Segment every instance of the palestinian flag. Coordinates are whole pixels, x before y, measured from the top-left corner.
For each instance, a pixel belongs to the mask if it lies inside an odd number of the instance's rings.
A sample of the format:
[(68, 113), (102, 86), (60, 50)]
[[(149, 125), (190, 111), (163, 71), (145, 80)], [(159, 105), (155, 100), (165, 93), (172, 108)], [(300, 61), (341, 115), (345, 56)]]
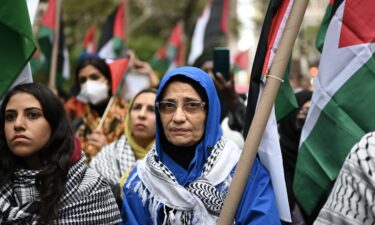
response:
[(125, 58), (120, 58), (112, 61), (108, 63), (111, 73), (112, 85), (112, 93), (113, 95), (118, 94), (121, 92), (123, 78), (127, 69), (129, 62), (129, 58), (127, 57)]
[(239, 52), (235, 54), (233, 61), (233, 69), (234, 75), (235, 89), (237, 93), (240, 93), (245, 94), (248, 92), (250, 75), (249, 74), (249, 50), (245, 50)]
[(357, 142), (367, 133), (375, 130), (375, 98), (371, 97), (374, 92), (375, 82), (375, 59), (374, 55), (375, 49), (375, 26), (373, 0), (336, 0), (333, 6), (334, 14), (331, 18), (325, 38), (319, 69), (319, 74), (314, 80), (315, 87), (307, 119), (302, 132), (294, 182), (294, 191), (297, 199), (306, 213), (311, 214), (317, 206), (325, 201), (324, 196), (329, 193), (331, 187), (338, 174), (343, 163), (352, 146)]
[(169, 36), (167, 44), (159, 49), (153, 57), (151, 61), (151, 65), (154, 69), (166, 71), (175, 68), (184, 64), (185, 44), (185, 37), (184, 30), (182, 22), (178, 22), (173, 29), (170, 36)]
[(34, 53), (31, 59), (30, 58), (30, 63), (32, 74), (34, 74), (34, 75), (39, 72), (40, 69), (42, 69), (45, 63), (45, 61), (44, 57), (41, 53), (39, 49), (37, 49)]
[[(244, 130), (244, 137), (246, 137), (252, 121), (259, 98), (263, 92), (266, 76), (271, 66), (288, 18), (294, 1), (292, 0), (271, 0), (268, 7), (264, 21), (257, 49), (252, 68), (247, 107), (247, 115)], [(258, 150), (259, 157), (263, 165), (267, 168), (270, 173), (279, 212), (280, 218), (285, 221), (291, 222), (291, 219), (285, 182), (283, 168), (281, 151), (279, 141), (275, 110), (275, 106), (271, 113)], [(276, 112), (277, 110), (277, 104), (290, 104), (294, 102), (297, 105), (293, 92), (288, 82), (283, 82), (280, 87), (279, 93), (276, 100), (281, 102), (276, 104)], [(287, 95), (283, 92), (283, 88), (290, 91)], [(287, 76), (283, 78), (287, 81)]]
[(150, 62), (151, 67), (155, 70), (159, 71), (163, 74), (168, 70), (169, 66), (169, 61), (167, 57), (167, 46), (162, 46), (162, 47), (157, 50), (157, 51), (153, 56)]
[(125, 32), (125, 5), (126, 4), (122, 3), (109, 15), (104, 25), (98, 48), (100, 57), (106, 59), (113, 59), (117, 58), (121, 56), (124, 45), (126, 35)]
[(329, 24), (333, 15), (333, 6), (335, 0), (329, 0), (329, 2), (327, 6), (326, 11), (324, 16), (320, 27), (317, 35), (315, 44), (317, 49), (321, 52), (322, 52), (324, 41), (328, 27)]
[(192, 65), (197, 58), (203, 53), (205, 49), (209, 49), (214, 47), (226, 45), (226, 38), (225, 33), (229, 32), (228, 31), (229, 13), (229, 0), (208, 0), (206, 5), (201, 15), (198, 19), (193, 33), (189, 56), (188, 59), (188, 64)]
[[(48, 74), (50, 72), (52, 53), (53, 43), (53, 39), (55, 35), (54, 30), (55, 30), (56, 12), (56, 0), (49, 0), (48, 7), (41, 20), (41, 25), (38, 32), (38, 41), (40, 49), (44, 57), (45, 61), (45, 68)], [(64, 40), (64, 30), (62, 20), (60, 20), (60, 25), (58, 49), (57, 58), (57, 73), (56, 82), (57, 86), (62, 86), (63, 79), (68, 80), (70, 76), (69, 53)]]
[(0, 55), (1, 70), (0, 83), (0, 101), (11, 87), (17, 84), (29, 82), (32, 82), (32, 79), (30, 67), (28, 63), (36, 48), (33, 37), (31, 23), (26, 2), (22, 0), (7, 0), (2, 2), (0, 9), (0, 42), (2, 45)]
[(96, 31), (95, 24), (91, 24), (88, 28), (85, 34), (85, 36), (83, 42), (83, 54), (92, 54), (96, 52), (95, 34), (95, 29)]

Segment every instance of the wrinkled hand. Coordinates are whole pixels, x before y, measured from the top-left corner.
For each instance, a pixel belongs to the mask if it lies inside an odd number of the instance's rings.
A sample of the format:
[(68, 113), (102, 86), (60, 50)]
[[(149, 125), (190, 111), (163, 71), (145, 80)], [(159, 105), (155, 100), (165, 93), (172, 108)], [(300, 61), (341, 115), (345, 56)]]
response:
[(93, 145), (97, 147), (99, 150), (103, 147), (108, 144), (108, 141), (105, 135), (101, 129), (98, 129), (89, 135), (88, 136), (87, 140), (89, 145)]
[(234, 111), (236, 108), (237, 102), (239, 97), (237, 93), (235, 92), (233, 75), (232, 71), (230, 75), (230, 80), (225, 80), (225, 79), (219, 71), (214, 77), (214, 81), (219, 97), (227, 104), (230, 111)]

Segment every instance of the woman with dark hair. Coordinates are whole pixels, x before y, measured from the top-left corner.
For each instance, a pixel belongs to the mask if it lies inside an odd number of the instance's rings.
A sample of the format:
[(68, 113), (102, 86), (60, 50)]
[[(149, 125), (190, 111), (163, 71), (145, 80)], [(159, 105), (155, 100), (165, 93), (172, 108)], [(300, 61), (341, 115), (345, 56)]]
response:
[(73, 121), (73, 129), (76, 130), (76, 134), (82, 144), (82, 148), (86, 155), (88, 160), (92, 159), (102, 147), (118, 139), (122, 133), (124, 128), (123, 123), (124, 117), (126, 113), (126, 107), (125, 103), (120, 97), (116, 97), (109, 109), (103, 124), (102, 126), (98, 126), (107, 107), (112, 95), (112, 81), (110, 69), (106, 62), (100, 58), (91, 56), (80, 61), (77, 67), (75, 77), (76, 86), (79, 93), (76, 98), (85, 104), (83, 112), (83, 117)]
[(78, 140), (75, 140), (61, 101), (45, 86), (38, 84), (25, 84), (14, 87), (5, 97), (2, 103), (0, 113), (0, 224), (83, 224), (87, 223), (104, 224), (114, 224), (121, 221), (118, 209), (108, 185), (93, 171), (86, 166), (84, 157), (81, 156), (81, 151)]
[[(124, 197), (122, 210), (123, 224), (215, 224), (221, 209), (241, 153), (239, 147), (232, 141), (222, 136), (222, 131), (220, 127), (220, 102), (213, 81), (206, 72), (194, 67), (180, 67), (169, 72), (162, 79), (156, 98), (156, 133), (155, 144), (148, 153), (143, 160), (139, 161), (136, 166), (130, 174), (124, 187)], [(279, 224), (280, 220), (277, 212), (275, 199), (269, 175), (257, 158), (256, 158), (234, 219), (235, 224)]]
[(90, 167), (95, 170), (109, 182), (114, 192), (119, 205), (121, 205), (122, 197), (120, 194), (120, 184), (125, 183), (120, 181), (121, 177), (124, 181), (131, 170), (134, 167), (137, 160), (143, 159), (153, 144), (155, 139), (155, 109), (154, 104), (156, 93), (156, 89), (150, 88), (141, 91), (135, 96), (129, 104), (129, 111), (125, 118), (125, 127), (124, 134), (116, 141), (103, 147), (100, 151), (90, 162)]

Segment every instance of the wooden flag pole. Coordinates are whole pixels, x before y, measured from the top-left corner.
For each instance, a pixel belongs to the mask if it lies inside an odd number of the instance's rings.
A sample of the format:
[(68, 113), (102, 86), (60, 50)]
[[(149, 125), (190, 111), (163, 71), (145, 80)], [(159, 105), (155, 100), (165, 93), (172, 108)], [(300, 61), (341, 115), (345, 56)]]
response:
[(270, 75), (266, 82), (263, 94), (262, 94), (246, 139), (233, 179), (218, 220), (218, 225), (228, 225), (233, 224), (234, 217), (248, 178), (262, 137), (266, 126), (273, 106), (287, 65), (300, 27), (308, 4), (308, 0), (295, 0), (278, 48), (270, 69)]
[(110, 97), (110, 100), (107, 105), (105, 111), (102, 116), (98, 125), (96, 128), (97, 129), (101, 129), (103, 125), (109, 111), (111, 107), (112, 106), (115, 99), (115, 95), (112, 95), (111, 99)]
[(53, 46), (51, 58), (50, 72), (49, 81), (49, 87), (53, 92), (57, 94), (56, 82), (57, 64), (58, 51), (59, 47), (60, 29), (61, 6), (61, 0), (56, 0), (56, 12), (55, 17), (56, 15), (55, 22), (55, 28), (53, 38)]

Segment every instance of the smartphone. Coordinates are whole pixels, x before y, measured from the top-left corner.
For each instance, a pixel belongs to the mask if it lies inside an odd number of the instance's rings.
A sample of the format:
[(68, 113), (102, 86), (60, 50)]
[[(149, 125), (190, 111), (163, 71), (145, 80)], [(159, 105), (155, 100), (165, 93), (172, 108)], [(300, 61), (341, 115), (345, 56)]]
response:
[(219, 72), (221, 73), (225, 80), (230, 80), (230, 52), (228, 48), (218, 47), (216, 48), (214, 48), (213, 55), (213, 68), (214, 76), (216, 76), (216, 73)]

